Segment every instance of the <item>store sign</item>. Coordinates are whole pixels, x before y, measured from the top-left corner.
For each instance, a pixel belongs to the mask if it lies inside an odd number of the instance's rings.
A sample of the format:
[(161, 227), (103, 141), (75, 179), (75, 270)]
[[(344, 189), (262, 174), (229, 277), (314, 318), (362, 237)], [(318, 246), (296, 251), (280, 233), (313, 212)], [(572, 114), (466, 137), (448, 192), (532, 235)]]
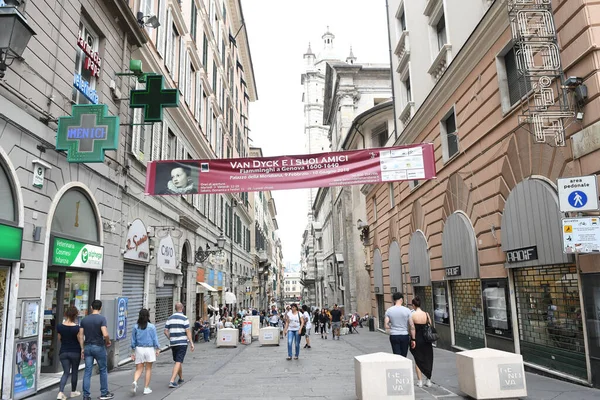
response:
[(146, 78), (146, 85), (145, 89), (137, 90), (132, 90), (130, 94), (130, 108), (143, 108), (144, 122), (162, 122), (163, 108), (172, 107), (177, 107), (179, 103), (179, 91), (176, 89), (164, 89), (164, 77), (161, 75), (148, 75)]
[(406, 146), (379, 148), (290, 156), (251, 158), (166, 161), (155, 161), (147, 163), (146, 193), (152, 195), (209, 194), (325, 187), (373, 184), (396, 181), (432, 179), (436, 176), (435, 166), (434, 145), (428, 143)]
[(411, 284), (420, 284), (420, 276), (412, 276), (410, 278), (411, 280)]
[(599, 207), (599, 203), (597, 187), (597, 180), (595, 175), (590, 176), (586, 176), (558, 179), (557, 183), (558, 189), (560, 209), (561, 212), (597, 211)]
[(2, 241), (2, 246), (0, 246), (0, 260), (13, 261), (19, 261), (21, 258), (23, 232), (23, 228), (4, 225), (0, 225), (0, 237)]
[(79, 37), (77, 42), (78, 46), (82, 49), (86, 56), (83, 67), (85, 70), (89, 70), (94, 77), (99, 77), (101, 68), (101, 59), (98, 52), (93, 51), (91, 46), (86, 42), (85, 38)]
[(144, 224), (140, 219), (135, 219), (130, 226), (127, 235), (125, 247), (125, 252), (123, 256), (125, 260), (148, 263), (150, 261), (149, 248), (149, 243), (146, 228)]
[(508, 263), (524, 262), (538, 259), (537, 246), (532, 246), (530, 247), (512, 250), (506, 252), (506, 258)]
[(461, 276), (461, 266), (454, 266), (450, 267), (446, 267), (445, 270), (445, 276), (448, 277), (454, 277)]
[(174, 242), (173, 241), (171, 235), (168, 235), (160, 240), (157, 255), (157, 266), (160, 268), (171, 268), (169, 269), (177, 268), (177, 261)]
[(116, 150), (118, 146), (119, 116), (108, 116), (108, 107), (105, 105), (74, 105), (72, 108), (72, 117), (59, 117), (56, 141), (56, 149), (67, 151), (67, 161), (71, 163), (85, 163), (103, 162), (106, 150)]
[(571, 218), (562, 220), (563, 232), (563, 246), (564, 253), (570, 254), (577, 253), (600, 253), (600, 217), (584, 217), (582, 218)]
[(73, 86), (83, 94), (93, 105), (97, 105), (99, 101), (98, 95), (95, 89), (93, 89), (87, 81), (79, 74), (75, 74), (74, 77)]
[(82, 268), (102, 270), (103, 264), (103, 247), (84, 243), (72, 240), (60, 238), (54, 238), (52, 250), (52, 266), (58, 266)]

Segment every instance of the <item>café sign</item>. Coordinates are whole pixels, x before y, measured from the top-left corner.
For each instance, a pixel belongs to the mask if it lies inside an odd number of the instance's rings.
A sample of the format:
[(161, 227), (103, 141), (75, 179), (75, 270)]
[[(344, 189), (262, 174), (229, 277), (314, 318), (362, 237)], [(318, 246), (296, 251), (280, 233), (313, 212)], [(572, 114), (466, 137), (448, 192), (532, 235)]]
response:
[(173, 241), (171, 235), (167, 235), (167, 236), (161, 239), (159, 245), (157, 256), (157, 266), (160, 268), (164, 268), (173, 269), (177, 268), (177, 260), (175, 254), (175, 246)]
[(55, 237), (52, 246), (52, 266), (72, 267), (102, 270), (103, 264), (103, 247), (84, 243), (67, 239)]
[(137, 262), (148, 263), (150, 260), (150, 254), (149, 244), (146, 227), (140, 219), (135, 219), (130, 226), (127, 235), (123, 257), (125, 260)]

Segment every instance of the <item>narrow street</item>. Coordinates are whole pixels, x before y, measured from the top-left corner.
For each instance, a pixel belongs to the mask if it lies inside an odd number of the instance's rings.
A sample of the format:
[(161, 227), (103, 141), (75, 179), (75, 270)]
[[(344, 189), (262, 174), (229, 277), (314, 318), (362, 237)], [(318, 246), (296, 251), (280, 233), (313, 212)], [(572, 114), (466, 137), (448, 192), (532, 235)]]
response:
[[(144, 397), (140, 388), (137, 396), (148, 400), (157, 399), (181, 400), (188, 399), (347, 399), (355, 399), (354, 374), (354, 356), (381, 351), (390, 352), (388, 337), (384, 334), (370, 332), (366, 329), (359, 329), (360, 334), (345, 335), (339, 341), (323, 340), (318, 336), (313, 336), (313, 344), (310, 350), (301, 349), (299, 361), (286, 361), (286, 348), (283, 343), (278, 347), (261, 347), (256, 341), (247, 346), (241, 345), (236, 348), (216, 348), (215, 343), (198, 343), (194, 353), (188, 353), (184, 367), (185, 384), (176, 389), (168, 389), (167, 385), (171, 371), (170, 351), (164, 352), (154, 367), (154, 373), (151, 386), (153, 393)], [(600, 398), (600, 390), (585, 387), (533, 374), (527, 373), (528, 399), (583, 400)], [(434, 386), (430, 388), (415, 388), (416, 399), (461, 399), (456, 376), (454, 354), (448, 351), (436, 350), (433, 377)], [(133, 374), (133, 365), (129, 363), (108, 374), (110, 390), (115, 393), (115, 399), (131, 398), (130, 388)], [(37, 400), (55, 400), (57, 391), (56, 387), (30, 398)], [(99, 396), (99, 380), (96, 374), (92, 381), (92, 398)]]

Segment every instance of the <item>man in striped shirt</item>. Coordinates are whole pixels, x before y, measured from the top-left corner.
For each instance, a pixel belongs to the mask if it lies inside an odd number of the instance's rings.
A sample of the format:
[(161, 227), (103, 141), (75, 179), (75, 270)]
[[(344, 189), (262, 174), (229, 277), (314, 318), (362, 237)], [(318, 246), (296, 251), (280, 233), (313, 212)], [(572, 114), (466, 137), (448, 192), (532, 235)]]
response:
[[(192, 353), (194, 350), (194, 345), (191, 334), (189, 320), (183, 313), (183, 309), (184, 307), (182, 303), (177, 303), (175, 306), (175, 313), (169, 317), (166, 323), (164, 333), (169, 340), (175, 364), (173, 368), (173, 373), (169, 384), (169, 388), (176, 388), (184, 382), (182, 371), (182, 365), (187, 351), (188, 343), (190, 344)], [(176, 381), (177, 375), (180, 378)]]

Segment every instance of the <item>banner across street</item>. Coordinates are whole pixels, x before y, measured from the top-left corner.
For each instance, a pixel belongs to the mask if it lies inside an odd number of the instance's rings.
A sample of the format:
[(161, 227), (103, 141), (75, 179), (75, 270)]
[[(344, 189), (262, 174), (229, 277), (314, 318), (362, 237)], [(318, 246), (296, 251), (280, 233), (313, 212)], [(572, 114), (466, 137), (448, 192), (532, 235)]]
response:
[(153, 195), (209, 194), (220, 193), (245, 192), (355, 185), (374, 184), (384, 182), (431, 179), (436, 176), (433, 144), (426, 143), (416, 145), (290, 156), (251, 158), (196, 160), (169, 160), (149, 162), (147, 169), (146, 194)]

